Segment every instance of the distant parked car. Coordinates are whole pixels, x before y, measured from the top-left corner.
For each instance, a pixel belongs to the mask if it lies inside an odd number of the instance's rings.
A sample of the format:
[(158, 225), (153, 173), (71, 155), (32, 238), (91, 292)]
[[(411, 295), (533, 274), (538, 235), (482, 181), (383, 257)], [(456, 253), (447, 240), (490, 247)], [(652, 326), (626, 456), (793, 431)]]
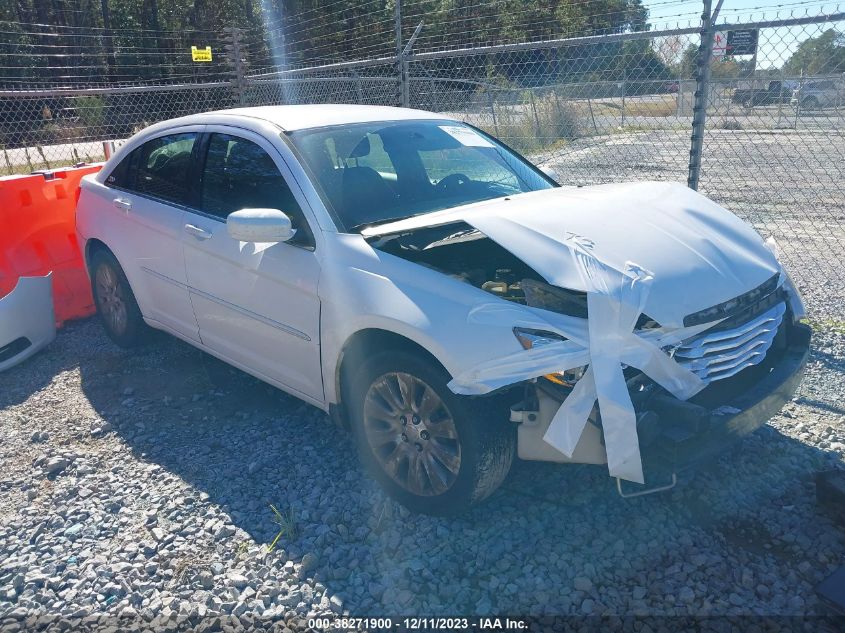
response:
[(760, 105), (768, 105), (780, 103), (788, 103), (792, 97), (792, 87), (786, 82), (776, 80), (770, 82), (766, 88), (760, 89), (739, 89), (735, 90), (732, 96), (732, 102), (743, 106), (749, 108)]
[(791, 105), (800, 105), (802, 109), (814, 109), (830, 107), (836, 107), (842, 104), (845, 97), (845, 91), (833, 80), (825, 80), (808, 83), (794, 90), (792, 94)]

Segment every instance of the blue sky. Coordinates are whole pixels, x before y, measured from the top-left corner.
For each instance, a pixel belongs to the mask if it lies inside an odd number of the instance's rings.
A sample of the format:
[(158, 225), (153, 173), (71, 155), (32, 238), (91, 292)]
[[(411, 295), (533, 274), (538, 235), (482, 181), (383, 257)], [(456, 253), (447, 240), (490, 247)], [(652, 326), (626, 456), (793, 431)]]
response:
[[(816, 0), (724, 0), (718, 22), (737, 23), (812, 15), (821, 15), (845, 10), (845, 1), (841, 4)], [(759, 35), (758, 68), (779, 67), (787, 60), (801, 42), (810, 37), (817, 36), (832, 26), (844, 30), (845, 24), (839, 23), (762, 30)], [(654, 29), (693, 26), (698, 24), (702, 7), (702, 1), (676, 0), (644, 0), (644, 5), (650, 10), (650, 21)], [(714, 8), (717, 0), (712, 0)]]

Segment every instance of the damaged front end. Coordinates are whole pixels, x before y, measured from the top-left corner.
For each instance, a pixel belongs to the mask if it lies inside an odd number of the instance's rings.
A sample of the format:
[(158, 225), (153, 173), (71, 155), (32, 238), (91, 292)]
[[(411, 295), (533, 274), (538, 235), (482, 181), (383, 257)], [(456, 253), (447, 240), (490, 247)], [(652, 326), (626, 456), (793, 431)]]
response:
[[(539, 274), (507, 250), (465, 222), (456, 222), (448, 224), (381, 236), (371, 241), (371, 245), (380, 250), (437, 271), (486, 291), (500, 298), (526, 305), (526, 291), (544, 282)], [(572, 308), (579, 317), (586, 318), (586, 293), (572, 293)]]
[[(811, 329), (794, 318), (783, 288), (778, 289), (715, 326), (664, 351), (681, 365), (698, 374), (708, 386), (687, 400), (677, 398), (642, 372), (632, 368), (625, 368), (626, 382), (636, 417), (636, 426), (643, 466), (645, 473), (679, 473), (723, 453), (732, 442), (760, 428), (791, 399), (801, 381), (808, 356)], [(543, 439), (557, 411), (571, 393), (574, 385), (562, 383), (548, 375), (527, 383), (524, 400), (512, 408), (511, 419), (518, 424), (518, 448), (520, 459), (599, 464), (606, 462), (601, 412), (595, 406), (575, 450), (569, 458)], [(648, 481), (655, 491), (664, 487), (658, 482)]]
[[(458, 279), (506, 301), (525, 306), (538, 316), (536, 324), (518, 324), (512, 329), (524, 352), (496, 357), (457, 376), (449, 385), (456, 393), (479, 394), (522, 382), (524, 398), (512, 406), (511, 420), (518, 424), (518, 454), (521, 459), (571, 463), (607, 464), (624, 497), (621, 480), (646, 483), (643, 473), (670, 471), (672, 477), (708, 457), (723, 452), (728, 442), (760, 427), (791, 398), (800, 381), (808, 353), (810, 329), (797, 321), (802, 315), (796, 291), (782, 270), (751, 290), (733, 298), (688, 314), (668, 328), (645, 313), (653, 274), (635, 264), (609, 265), (592, 252), (592, 244), (575, 234), (559, 240), (571, 256), (560, 261), (577, 268), (586, 291), (555, 286), (524, 261), (532, 261), (541, 268), (539, 258), (518, 257), (508, 249), (469, 222), (460, 221), (373, 236), (369, 241), (375, 248)], [(666, 489), (650, 480), (637, 494)]]

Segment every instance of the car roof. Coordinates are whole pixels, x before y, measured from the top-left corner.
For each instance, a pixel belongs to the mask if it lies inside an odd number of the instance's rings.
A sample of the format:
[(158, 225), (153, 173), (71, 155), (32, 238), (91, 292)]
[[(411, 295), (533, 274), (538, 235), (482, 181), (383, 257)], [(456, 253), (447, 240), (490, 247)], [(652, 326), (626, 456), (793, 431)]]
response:
[[(238, 117), (246, 117), (263, 120), (289, 131), (345, 124), (384, 121), (435, 119), (452, 119), (452, 117), (425, 111), (406, 108), (349, 104), (313, 104), (309, 105), (282, 105), (236, 108), (205, 113), (209, 115), (220, 115)], [(196, 115), (200, 118), (206, 115)], [(195, 122), (202, 123), (201, 119)]]

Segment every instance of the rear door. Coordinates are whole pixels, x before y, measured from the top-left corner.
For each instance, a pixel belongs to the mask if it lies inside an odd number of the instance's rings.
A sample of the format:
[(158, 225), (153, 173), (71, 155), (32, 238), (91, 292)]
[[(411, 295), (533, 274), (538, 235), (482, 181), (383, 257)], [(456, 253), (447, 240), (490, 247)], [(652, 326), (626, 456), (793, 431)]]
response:
[[(202, 344), (246, 369), (318, 402), (324, 400), (319, 348), (320, 304), (317, 293), (320, 270), (312, 230), (303, 210), (307, 203), (277, 150), (261, 136), (245, 130), (209, 125), (203, 142), (205, 161), (199, 184), (198, 208), (185, 213), (182, 235), (190, 296), (199, 325)], [(239, 242), (228, 235), (225, 221), (229, 213), (246, 208), (272, 208), (282, 210), (290, 216), (297, 233), (291, 242), (262, 244)]]
[(203, 126), (192, 126), (168, 131), (148, 140), (131, 152), (107, 178), (101, 202), (111, 207), (111, 214), (116, 223), (108, 233), (114, 237), (109, 244), (126, 272), (144, 317), (193, 340), (199, 341), (198, 327), (188, 295), (182, 241), (185, 211), (193, 196), (193, 182), (196, 178), (198, 142)]

